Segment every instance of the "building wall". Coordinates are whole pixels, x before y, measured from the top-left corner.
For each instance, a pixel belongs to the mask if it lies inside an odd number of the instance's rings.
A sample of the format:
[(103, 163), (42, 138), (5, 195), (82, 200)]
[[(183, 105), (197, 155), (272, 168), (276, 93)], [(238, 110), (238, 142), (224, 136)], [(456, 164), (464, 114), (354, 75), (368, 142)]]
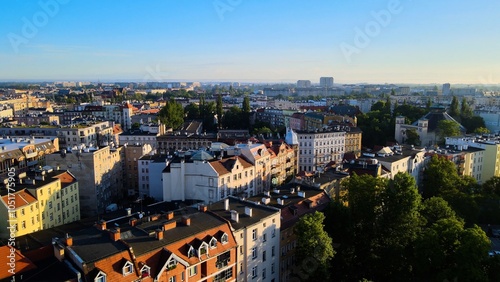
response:
[(297, 132), (299, 143), (299, 171), (315, 171), (320, 167), (331, 161), (340, 162), (344, 156), (345, 148), (345, 142), (346, 132)]

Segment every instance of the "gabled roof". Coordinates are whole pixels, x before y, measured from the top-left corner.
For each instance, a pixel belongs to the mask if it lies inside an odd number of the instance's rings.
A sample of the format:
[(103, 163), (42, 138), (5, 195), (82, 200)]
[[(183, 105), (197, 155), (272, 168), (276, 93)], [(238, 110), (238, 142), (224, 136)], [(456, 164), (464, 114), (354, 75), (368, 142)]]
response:
[(12, 201), (12, 197), (14, 197), (15, 203), (15, 208), (18, 209), (24, 206), (26, 206), (34, 203), (38, 200), (30, 194), (27, 189), (24, 189), (17, 192), (9, 194), (14, 196), (10, 196), (8, 195), (2, 196), (2, 200), (5, 206), (9, 206), (9, 201)]
[(248, 162), (243, 158), (235, 156), (232, 157), (224, 158), (225, 159), (212, 161), (211, 160), (210, 164), (216, 172), (220, 175), (230, 174), (236, 164), (240, 164), (245, 168), (253, 167), (253, 165)]

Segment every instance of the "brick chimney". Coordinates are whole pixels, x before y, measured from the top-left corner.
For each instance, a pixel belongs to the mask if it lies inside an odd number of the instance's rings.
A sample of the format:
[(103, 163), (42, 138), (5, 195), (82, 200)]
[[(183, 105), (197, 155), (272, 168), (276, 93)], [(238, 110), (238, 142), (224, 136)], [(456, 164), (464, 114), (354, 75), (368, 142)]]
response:
[(185, 216), (183, 217), (182, 218), (182, 223), (186, 226), (190, 226), (191, 224), (191, 219), (189, 217)]
[(174, 218), (174, 212), (168, 212), (166, 216), (166, 219), (169, 220), (170, 220)]
[(164, 238), (164, 234), (163, 230), (159, 229), (156, 229), (155, 233), (156, 235), (156, 239), (161, 240)]
[(176, 227), (177, 223), (176, 221), (168, 221), (170, 222), (165, 222), (163, 225), (163, 230), (166, 231), (172, 229)]
[(135, 218), (131, 218), (129, 221), (130, 226), (134, 227), (136, 225), (137, 221), (137, 219)]
[(73, 238), (68, 234), (66, 234), (65, 241), (66, 245), (68, 246), (72, 246), (73, 244)]
[(100, 230), (106, 230), (106, 221), (104, 220), (100, 220), (97, 224), (97, 228)]
[(116, 242), (117, 241), (120, 239), (121, 239), (121, 235), (120, 228), (116, 227), (118, 228), (116, 228), (112, 230), (110, 230), (110, 236), (111, 240)]

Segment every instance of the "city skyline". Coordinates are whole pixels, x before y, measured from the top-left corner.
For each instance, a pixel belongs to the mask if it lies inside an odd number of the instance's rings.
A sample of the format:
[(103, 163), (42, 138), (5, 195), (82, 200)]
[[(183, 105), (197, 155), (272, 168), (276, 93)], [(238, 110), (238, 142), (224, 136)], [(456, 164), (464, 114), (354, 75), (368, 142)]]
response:
[(400, 0), (347, 2), (343, 1), (318, 1), (311, 3), (296, 1), (246, 1), (224, 0), (179, 2), (169, 1), (144, 4), (132, 1), (112, 2), (56, 0), (44, 0), (37, 2), (10, 1), (2, 4), (6, 13), (0, 31), (3, 36), (0, 45), (0, 80), (19, 80), (160, 81), (186, 80), (197, 81), (289, 82), (305, 79), (317, 84), (321, 76), (333, 76), (336, 83), (493, 84), (500, 84), (500, 56), (497, 51), (500, 41), (490, 31), (499, 27), (500, 21), (495, 16), (500, 7), (500, 3), (482, 0), (473, 4), (463, 1), (444, 1), (440, 2)]

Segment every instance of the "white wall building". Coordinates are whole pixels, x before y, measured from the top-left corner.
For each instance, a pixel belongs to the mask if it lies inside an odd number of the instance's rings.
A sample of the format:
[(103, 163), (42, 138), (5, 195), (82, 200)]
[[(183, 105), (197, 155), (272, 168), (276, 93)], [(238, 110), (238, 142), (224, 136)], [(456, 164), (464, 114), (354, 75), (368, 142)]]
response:
[(299, 171), (315, 171), (332, 161), (334, 161), (338, 163), (342, 161), (345, 150), (345, 138), (346, 132), (340, 131), (296, 131), (299, 143), (299, 149), (298, 160)]

